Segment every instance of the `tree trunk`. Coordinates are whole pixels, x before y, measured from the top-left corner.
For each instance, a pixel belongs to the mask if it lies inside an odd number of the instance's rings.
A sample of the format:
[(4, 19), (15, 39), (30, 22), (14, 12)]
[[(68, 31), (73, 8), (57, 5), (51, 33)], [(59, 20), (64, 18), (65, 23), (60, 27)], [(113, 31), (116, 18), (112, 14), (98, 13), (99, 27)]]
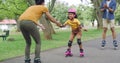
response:
[[(44, 30), (43, 30), (45, 38), (45, 39), (50, 40), (52, 39), (52, 34), (55, 34), (55, 32), (53, 28), (51, 23), (50, 22), (45, 16), (46, 15), (43, 15), (40, 21), (40, 23), (44, 25), (46, 29)], [(56, 0), (51, 0), (51, 3), (49, 7), (50, 12), (51, 12), (54, 6)]]
[(47, 19), (50, 30), (51, 34), (56, 34), (56, 33), (52, 25), (49, 20), (48, 21)]
[(50, 40), (52, 39), (52, 36), (50, 30), (49, 24), (47, 20), (45, 19), (45, 15), (43, 15), (40, 20), (40, 23), (44, 25), (43, 26), (46, 28), (43, 30), (45, 39)]
[(18, 20), (18, 16), (17, 13), (15, 19), (17, 24), (17, 28), (16, 32), (20, 32), (19, 21)]
[(117, 3), (120, 4), (120, 0), (116, 0)]
[(100, 10), (100, 5), (102, 1), (103, 0), (90, 0), (93, 2), (95, 10), (97, 22), (98, 22), (97, 29), (102, 29), (103, 24), (102, 21), (102, 12)]

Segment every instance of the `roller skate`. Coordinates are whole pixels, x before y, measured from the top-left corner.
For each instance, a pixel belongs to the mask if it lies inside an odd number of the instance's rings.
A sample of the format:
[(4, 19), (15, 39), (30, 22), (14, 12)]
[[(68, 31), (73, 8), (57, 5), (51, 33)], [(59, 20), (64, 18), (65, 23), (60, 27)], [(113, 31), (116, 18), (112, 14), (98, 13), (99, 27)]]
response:
[(80, 52), (80, 57), (84, 57), (84, 53), (82, 52)]
[(24, 61), (26, 62), (24, 63), (32, 63), (30, 61), (32, 60), (28, 59)]
[(84, 54), (83, 49), (80, 49), (80, 57), (84, 57)]
[(116, 40), (113, 40), (114, 50), (117, 50), (118, 49), (118, 45)]
[(106, 45), (106, 41), (104, 40), (102, 40), (101, 48), (104, 49), (105, 45)]
[(65, 55), (66, 57), (70, 56), (70, 57), (74, 55), (72, 54), (70, 49), (67, 49), (66, 53), (65, 51)]
[(41, 62), (40, 58), (36, 58), (35, 60), (34, 58), (34, 63), (41, 63)]

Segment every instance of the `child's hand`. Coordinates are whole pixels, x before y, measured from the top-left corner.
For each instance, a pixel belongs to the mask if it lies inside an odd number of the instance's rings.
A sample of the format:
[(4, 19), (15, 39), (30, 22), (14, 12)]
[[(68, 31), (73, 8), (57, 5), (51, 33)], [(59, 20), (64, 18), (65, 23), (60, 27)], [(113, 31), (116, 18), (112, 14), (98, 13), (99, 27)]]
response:
[(60, 26), (61, 28), (67, 26), (63, 24)]

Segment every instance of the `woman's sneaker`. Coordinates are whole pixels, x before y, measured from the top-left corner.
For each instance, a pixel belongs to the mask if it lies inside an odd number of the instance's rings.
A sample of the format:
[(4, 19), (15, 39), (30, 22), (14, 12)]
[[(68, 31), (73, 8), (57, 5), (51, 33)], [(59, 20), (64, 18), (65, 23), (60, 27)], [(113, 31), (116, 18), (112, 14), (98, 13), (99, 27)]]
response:
[(114, 49), (117, 50), (118, 49), (118, 45), (116, 40), (113, 40)]
[(106, 41), (104, 39), (103, 41), (102, 39), (101, 47), (103, 50), (106, 44)]
[(69, 56), (73, 56), (73, 54), (72, 54), (70, 49), (66, 49), (68, 50), (65, 52), (66, 57)]
[(26, 61), (25, 59), (25, 63), (31, 63), (31, 59), (27, 59)]

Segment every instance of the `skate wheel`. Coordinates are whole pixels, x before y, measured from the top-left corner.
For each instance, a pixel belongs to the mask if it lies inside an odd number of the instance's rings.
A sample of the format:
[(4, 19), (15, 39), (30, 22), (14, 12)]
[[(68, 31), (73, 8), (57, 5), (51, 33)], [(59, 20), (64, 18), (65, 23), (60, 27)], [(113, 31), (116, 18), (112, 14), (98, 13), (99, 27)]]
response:
[(80, 55), (80, 57), (84, 57), (84, 55)]
[(65, 55), (65, 57), (68, 57), (70, 55)]
[(114, 47), (114, 50), (118, 50), (118, 47)]
[(74, 55), (69, 55), (71, 57)]
[(70, 55), (66, 55), (65, 57), (72, 57), (73, 55), (71, 53)]

